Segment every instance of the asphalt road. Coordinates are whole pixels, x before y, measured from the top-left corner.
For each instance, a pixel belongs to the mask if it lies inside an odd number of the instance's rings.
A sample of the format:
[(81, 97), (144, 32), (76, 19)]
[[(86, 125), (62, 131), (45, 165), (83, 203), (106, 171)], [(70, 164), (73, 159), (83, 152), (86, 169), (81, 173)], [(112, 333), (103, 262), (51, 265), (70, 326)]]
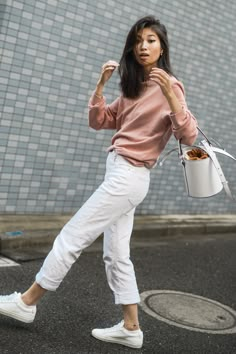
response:
[[(121, 319), (120, 307), (113, 304), (113, 297), (107, 285), (105, 275), (100, 245), (81, 255), (80, 259), (76, 262), (60, 287), (55, 293), (47, 293), (38, 306), (38, 311), (35, 322), (31, 324), (25, 324), (0, 316), (0, 354), (111, 354), (115, 353), (180, 354), (236, 354), (236, 334), (215, 334), (193, 331), (162, 322), (146, 313), (140, 307), (140, 321), (144, 334), (144, 345), (142, 349), (137, 350), (98, 341), (90, 335), (91, 329), (99, 326), (104, 327), (112, 325)], [(236, 235), (228, 234), (213, 236), (186, 236), (182, 238), (172, 239), (140, 240), (133, 243), (131, 255), (135, 266), (140, 292), (151, 290), (173, 290), (195, 294), (217, 301), (236, 310)], [(14, 267), (0, 268), (0, 294), (8, 294), (14, 291), (24, 291), (31, 283), (42, 262), (41, 259), (21, 263), (20, 267)]]

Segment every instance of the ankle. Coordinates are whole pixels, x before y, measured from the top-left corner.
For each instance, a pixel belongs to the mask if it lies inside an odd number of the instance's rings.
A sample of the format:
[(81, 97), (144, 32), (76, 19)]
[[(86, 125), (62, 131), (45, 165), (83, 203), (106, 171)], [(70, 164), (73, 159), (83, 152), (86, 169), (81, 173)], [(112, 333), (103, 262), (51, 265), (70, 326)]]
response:
[(46, 293), (47, 290), (43, 288), (38, 284), (36, 283), (37, 282), (33, 283), (31, 287), (22, 294), (21, 298), (24, 303), (29, 306), (37, 305), (37, 304), (45, 293)]
[(31, 299), (24, 294), (22, 294), (21, 297), (21, 299), (25, 305), (30, 306), (36, 305), (36, 302)]
[(130, 331), (134, 331), (140, 329), (139, 324), (140, 323), (126, 322), (124, 324), (124, 328)]

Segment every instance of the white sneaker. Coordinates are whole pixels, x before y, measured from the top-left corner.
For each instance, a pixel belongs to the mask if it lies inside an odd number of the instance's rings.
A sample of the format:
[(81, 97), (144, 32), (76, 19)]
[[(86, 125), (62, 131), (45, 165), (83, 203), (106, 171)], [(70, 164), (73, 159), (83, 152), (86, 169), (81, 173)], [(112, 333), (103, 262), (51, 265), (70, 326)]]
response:
[(107, 342), (115, 343), (119, 344), (133, 348), (141, 348), (143, 343), (143, 332), (139, 329), (134, 331), (130, 331), (125, 328), (124, 325), (124, 321), (121, 321), (120, 323), (110, 328), (102, 329), (93, 329), (92, 332), (92, 336), (96, 338), (97, 339)]
[(25, 304), (21, 298), (21, 293), (14, 292), (13, 294), (5, 296), (0, 296), (0, 314), (13, 318), (26, 323), (30, 323), (33, 322), (36, 314), (36, 305), (29, 306)]

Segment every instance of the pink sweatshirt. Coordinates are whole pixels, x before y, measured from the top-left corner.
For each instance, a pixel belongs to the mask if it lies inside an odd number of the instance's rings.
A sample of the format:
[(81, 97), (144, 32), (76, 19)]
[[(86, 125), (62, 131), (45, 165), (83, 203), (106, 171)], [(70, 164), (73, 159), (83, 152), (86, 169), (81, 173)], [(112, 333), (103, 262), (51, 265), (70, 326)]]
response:
[(172, 77), (173, 85), (173, 89), (182, 106), (182, 110), (174, 115), (171, 111), (169, 105), (159, 86), (156, 82), (150, 80), (146, 82), (146, 87), (139, 98), (135, 99), (129, 99), (122, 96), (119, 97), (109, 105), (106, 104), (105, 98), (98, 98), (93, 94), (89, 101), (89, 126), (97, 130), (102, 129), (117, 129), (112, 139), (112, 144), (108, 149), (108, 151), (114, 150), (125, 158), (134, 165), (139, 166), (153, 167), (170, 138), (173, 132), (176, 139), (181, 139), (182, 143), (188, 145), (193, 144), (197, 136), (197, 124), (196, 120), (187, 107), (184, 95), (184, 87), (176, 78)]

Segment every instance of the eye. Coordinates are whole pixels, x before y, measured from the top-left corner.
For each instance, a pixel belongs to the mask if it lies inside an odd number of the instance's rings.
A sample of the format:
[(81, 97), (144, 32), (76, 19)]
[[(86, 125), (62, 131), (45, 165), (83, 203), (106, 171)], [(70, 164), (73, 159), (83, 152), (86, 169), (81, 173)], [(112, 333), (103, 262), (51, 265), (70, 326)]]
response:
[(157, 41), (155, 39), (151, 39), (147, 42), (152, 43)]

